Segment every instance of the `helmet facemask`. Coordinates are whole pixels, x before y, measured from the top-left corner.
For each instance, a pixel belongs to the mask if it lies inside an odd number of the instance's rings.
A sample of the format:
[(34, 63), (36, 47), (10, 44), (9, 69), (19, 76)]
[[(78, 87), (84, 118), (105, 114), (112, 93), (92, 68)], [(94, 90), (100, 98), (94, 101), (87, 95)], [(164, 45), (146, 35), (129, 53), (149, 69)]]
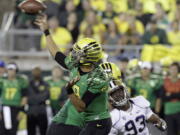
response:
[(96, 63), (98, 63), (102, 58), (102, 49), (101, 45), (97, 43), (94, 39), (87, 38), (83, 38), (85, 39), (79, 40), (75, 45), (74, 43), (73, 49), (71, 53), (72, 53), (72, 57), (75, 61), (77, 64), (84, 65), (96, 65)]
[(71, 54), (72, 58), (77, 62), (75, 63), (79, 63), (83, 58), (84, 60), (85, 54), (83, 50), (81, 50), (77, 51), (73, 50), (72, 50)]
[(109, 97), (110, 101), (114, 107), (115, 106), (118, 107), (118, 106), (122, 106), (126, 105), (127, 102), (129, 98), (129, 95), (126, 88), (123, 84), (119, 85), (117, 85), (112, 81), (111, 80), (110, 87), (111, 87), (111, 91), (109, 93)]

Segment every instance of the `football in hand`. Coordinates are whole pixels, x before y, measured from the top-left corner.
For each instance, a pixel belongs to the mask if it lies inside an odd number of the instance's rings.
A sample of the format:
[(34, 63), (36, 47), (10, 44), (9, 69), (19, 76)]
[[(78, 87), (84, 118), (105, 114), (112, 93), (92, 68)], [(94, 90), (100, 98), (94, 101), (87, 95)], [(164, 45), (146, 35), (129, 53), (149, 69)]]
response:
[(29, 14), (36, 14), (41, 13), (46, 9), (46, 5), (40, 1), (38, 0), (26, 0), (22, 2), (17, 6), (21, 9), (21, 11), (26, 13)]

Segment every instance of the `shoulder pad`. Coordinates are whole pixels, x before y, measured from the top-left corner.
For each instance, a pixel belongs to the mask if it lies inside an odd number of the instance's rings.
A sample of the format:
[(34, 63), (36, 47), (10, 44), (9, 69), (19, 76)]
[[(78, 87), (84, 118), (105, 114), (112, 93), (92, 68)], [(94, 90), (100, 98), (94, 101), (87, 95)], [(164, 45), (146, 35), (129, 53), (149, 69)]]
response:
[(130, 102), (131, 101), (136, 105), (142, 108), (145, 108), (150, 107), (150, 102), (147, 100), (142, 96), (136, 96), (138, 97), (130, 98)]

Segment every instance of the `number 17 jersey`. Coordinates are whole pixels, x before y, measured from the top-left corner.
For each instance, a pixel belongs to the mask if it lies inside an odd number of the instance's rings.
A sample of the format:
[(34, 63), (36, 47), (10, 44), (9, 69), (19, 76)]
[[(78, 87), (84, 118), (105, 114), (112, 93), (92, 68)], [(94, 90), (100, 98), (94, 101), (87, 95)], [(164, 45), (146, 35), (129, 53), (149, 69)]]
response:
[[(148, 120), (150, 118), (153, 113), (150, 108), (146, 105), (141, 105), (144, 103), (148, 103), (148, 101), (141, 96), (137, 96), (139, 97), (134, 98), (135, 100), (132, 99), (131, 101), (132, 101), (131, 105), (132, 105), (130, 110), (126, 111), (115, 109), (111, 112), (111, 117), (113, 126), (112, 127), (111, 131), (109, 135), (117, 135), (121, 134), (126, 135), (149, 135), (149, 133), (146, 123), (147, 125), (146, 120)], [(138, 102), (140, 103), (136, 103), (136, 101)]]

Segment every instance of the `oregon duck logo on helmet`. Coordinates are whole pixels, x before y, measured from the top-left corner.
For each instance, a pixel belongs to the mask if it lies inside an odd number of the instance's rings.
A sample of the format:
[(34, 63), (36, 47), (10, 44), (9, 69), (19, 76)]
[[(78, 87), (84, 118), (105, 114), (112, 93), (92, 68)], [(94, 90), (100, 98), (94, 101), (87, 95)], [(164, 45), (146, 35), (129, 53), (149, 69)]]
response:
[(81, 64), (87, 65), (99, 62), (102, 58), (102, 48), (100, 44), (96, 42), (96, 40), (89, 38), (84, 38), (80, 40), (75, 43), (73, 47), (72, 53), (72, 57), (75, 59)]

